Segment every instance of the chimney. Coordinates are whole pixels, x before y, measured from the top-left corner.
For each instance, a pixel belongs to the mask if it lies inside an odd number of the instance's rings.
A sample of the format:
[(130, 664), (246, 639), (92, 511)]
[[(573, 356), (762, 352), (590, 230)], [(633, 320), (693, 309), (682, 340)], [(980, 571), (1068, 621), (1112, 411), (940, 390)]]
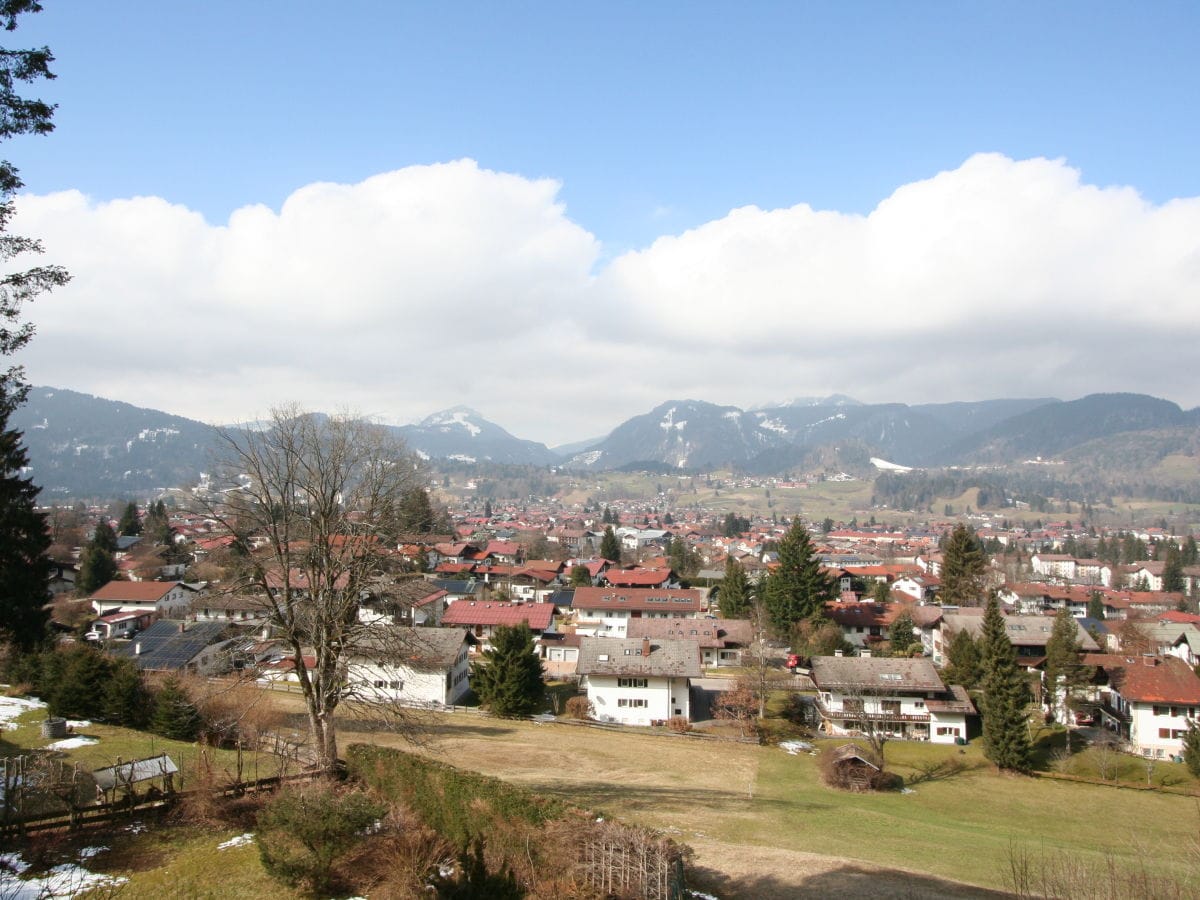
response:
[(1157, 665), (1157, 657), (1152, 653), (1143, 653), (1142, 656), (1143, 664), (1149, 667), (1153, 667)]
[(649, 637), (643, 637), (642, 647), (641, 654), (644, 657), (649, 657), (651, 650), (651, 646)]

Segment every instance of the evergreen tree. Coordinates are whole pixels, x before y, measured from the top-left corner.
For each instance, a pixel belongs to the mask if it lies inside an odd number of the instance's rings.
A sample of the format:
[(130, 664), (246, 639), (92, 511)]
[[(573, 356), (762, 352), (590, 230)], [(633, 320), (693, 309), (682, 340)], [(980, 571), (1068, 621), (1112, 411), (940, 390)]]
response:
[(763, 599), (771, 628), (781, 637), (787, 637), (795, 624), (821, 611), (825, 602), (837, 598), (836, 584), (824, 572), (813, 547), (807, 529), (797, 516), (778, 546), (779, 565), (766, 579), (763, 590)]
[(872, 600), (877, 603), (885, 604), (891, 601), (891, 589), (889, 585), (886, 581), (875, 581), (872, 587), (871, 596)]
[(590, 572), (587, 566), (582, 564), (577, 564), (571, 568), (569, 584), (572, 587), (584, 587), (591, 586), (592, 580)]
[(914, 634), (915, 624), (909, 612), (903, 611), (895, 618), (889, 630), (889, 641), (893, 657), (905, 657), (909, 656), (914, 645), (919, 645), (919, 640)]
[(153, 706), (153, 698), (146, 686), (140, 672), (131, 660), (121, 659), (115, 661), (103, 690), (101, 701), (101, 717), (108, 723), (134, 729), (144, 729), (149, 723)]
[(142, 525), (140, 515), (140, 511), (136, 502), (130, 501), (125, 507), (120, 518), (117, 530), (120, 535), (129, 536), (136, 536), (142, 534)]
[(983, 596), (986, 565), (986, 553), (973, 530), (961, 523), (955, 526), (942, 549), (943, 557), (940, 573), (941, 585), (939, 600), (944, 605), (978, 606)]
[(1029, 771), (1031, 763), (1031, 749), (1027, 723), (1028, 686), (1017, 664), (1016, 654), (1006, 629), (994, 592), (988, 600), (984, 617), (981, 653), (983, 668), (983, 731), (984, 753), (999, 769), (1021, 772)]
[(484, 651), (481, 660), (474, 665), (472, 673), (472, 684), (483, 706), (495, 715), (506, 718), (522, 717), (540, 711), (544, 702), (545, 691), (541, 661), (535, 652), (532, 632), (526, 622), (515, 626), (498, 626), (491, 637), (489, 649)]
[(983, 672), (980, 648), (978, 643), (967, 630), (963, 629), (954, 633), (946, 650), (946, 664), (943, 670), (944, 680), (947, 684), (957, 684), (969, 689), (975, 688), (982, 679)]
[(485, 502), (484, 517), (489, 520), (493, 517), (493, 511), (490, 499)]
[(98, 718), (102, 716), (104, 689), (110, 673), (109, 660), (96, 649), (77, 643), (72, 649), (59, 653), (61, 666), (51, 693), (46, 697), (50, 709), (54, 715), (79, 719)]
[(1066, 721), (1072, 705), (1072, 699), (1079, 687), (1091, 677), (1092, 670), (1081, 663), (1082, 644), (1077, 623), (1068, 609), (1063, 608), (1056, 616), (1051, 635), (1046, 645), (1046, 660), (1044, 673), (1047, 697), (1046, 708), (1061, 721)]
[(621, 548), (619, 539), (616, 536), (610, 524), (605, 529), (603, 537), (600, 544), (599, 553), (602, 558), (611, 561), (620, 563), (621, 557)]
[(1101, 620), (1105, 619), (1105, 609), (1103, 595), (1099, 590), (1092, 590), (1089, 594), (1087, 609), (1087, 616), (1094, 619)]
[(94, 529), (92, 538), (90, 542), (90, 546), (99, 548), (105, 550), (110, 553), (115, 553), (118, 547), (117, 540), (117, 536), (106, 518), (102, 517), (97, 523)]
[(46, 640), (49, 614), (44, 607), (48, 599), (51, 564), (47, 553), (51, 543), (44, 515), (37, 511), (35, 502), (40, 490), (21, 472), (29, 461), (21, 442), (22, 434), (6, 427), (11, 409), (4, 406), (0, 395), (0, 639), (24, 651), (30, 650)]
[(1178, 547), (1173, 544), (1167, 550), (1162, 576), (1162, 590), (1166, 592), (1179, 593), (1185, 591), (1185, 580), (1183, 570), (1182, 555)]
[(724, 575), (719, 590), (719, 606), (722, 616), (727, 619), (738, 619), (747, 617), (750, 610), (751, 599), (749, 582), (744, 568), (736, 558), (729, 556), (726, 560)]
[(91, 594), (116, 577), (118, 570), (115, 560), (111, 552), (101, 547), (89, 545), (81, 554), (76, 582), (76, 589), (84, 594)]
[(1188, 723), (1188, 727), (1184, 734), (1182, 741), (1183, 759), (1188, 771), (1195, 777), (1200, 778), (1200, 724), (1193, 720)]
[(1193, 566), (1200, 562), (1198, 555), (1197, 541), (1193, 535), (1189, 535), (1184, 542), (1181, 552), (1182, 562), (1184, 566)]
[(698, 572), (701, 560), (698, 554), (690, 548), (684, 539), (677, 536), (672, 540), (668, 552), (668, 557), (671, 569), (678, 575), (682, 577), (689, 577), (694, 575)]
[(153, 715), (150, 722), (150, 730), (164, 737), (181, 741), (194, 741), (200, 732), (202, 721), (200, 714), (184, 690), (178, 678), (170, 675), (161, 684), (155, 698)]
[(396, 527), (402, 532), (428, 534), (436, 530), (437, 520), (428, 492), (422, 487), (415, 487), (408, 491), (402, 498), (396, 513), (397, 519)]

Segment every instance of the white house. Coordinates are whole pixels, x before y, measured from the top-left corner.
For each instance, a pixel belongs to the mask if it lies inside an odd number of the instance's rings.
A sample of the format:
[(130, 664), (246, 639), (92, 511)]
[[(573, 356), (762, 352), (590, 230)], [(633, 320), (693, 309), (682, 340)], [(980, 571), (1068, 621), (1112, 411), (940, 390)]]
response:
[(860, 735), (868, 726), (900, 739), (928, 740), (933, 743), (951, 743), (967, 737), (967, 717), (976, 713), (970, 697), (962, 686), (945, 686), (931, 661), (923, 658), (907, 659), (872, 657), (813, 657), (812, 678), (818, 690), (817, 704), (822, 720), (822, 730), (831, 735)]
[(575, 590), (572, 606), (580, 634), (590, 633), (599, 636), (626, 637), (628, 621), (635, 618), (654, 618), (671, 619), (702, 618), (706, 611), (706, 594), (704, 590), (692, 589), (630, 588), (622, 587), (580, 587)]
[(703, 667), (729, 667), (742, 665), (744, 650), (749, 647), (753, 639), (753, 629), (751, 621), (740, 619), (683, 619), (635, 618), (627, 622), (627, 637), (631, 639), (648, 638), (652, 640), (685, 640), (697, 643)]
[(89, 598), (97, 615), (102, 616), (116, 612), (153, 612), (160, 618), (182, 618), (189, 613), (188, 591), (181, 582), (134, 582), (113, 580), (109, 582), (92, 594)]
[(597, 720), (631, 725), (649, 725), (661, 723), (673, 717), (691, 718), (690, 679), (701, 675), (699, 646), (695, 641), (582, 637), (577, 670)]
[(455, 704), (469, 690), (468, 635), (466, 629), (454, 628), (393, 626), (381, 624), (363, 631), (348, 656), (347, 685), (354, 696), (372, 702), (387, 702), (418, 706), (440, 706)]
[(1133, 751), (1144, 756), (1159, 758), (1182, 755), (1182, 739), (1190, 724), (1200, 725), (1200, 679), (1180, 658), (1149, 655), (1129, 656), (1109, 655), (1086, 655), (1083, 662), (1100, 667), (1108, 683), (1101, 689), (1099, 710), (1102, 724), (1128, 743)]

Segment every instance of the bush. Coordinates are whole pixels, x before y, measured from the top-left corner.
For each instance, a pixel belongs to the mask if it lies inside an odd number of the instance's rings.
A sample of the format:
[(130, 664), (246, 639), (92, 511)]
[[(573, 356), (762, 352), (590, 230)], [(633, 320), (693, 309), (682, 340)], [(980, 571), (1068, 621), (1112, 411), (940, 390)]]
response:
[(340, 857), (354, 847), (361, 833), (369, 830), (384, 813), (383, 807), (358, 790), (343, 790), (328, 783), (317, 783), (301, 788), (280, 791), (264, 808), (258, 818), (258, 845), (264, 869), (273, 877), (293, 886), (307, 888), (310, 892), (327, 896), (333, 888), (333, 868)]
[(593, 705), (585, 695), (578, 695), (570, 698), (566, 701), (565, 710), (567, 716), (574, 719), (584, 720), (591, 719), (594, 714), (594, 709)]
[(681, 734), (687, 733), (692, 730), (692, 726), (690, 722), (686, 717), (680, 716), (674, 716), (667, 720), (667, 727), (673, 732)]

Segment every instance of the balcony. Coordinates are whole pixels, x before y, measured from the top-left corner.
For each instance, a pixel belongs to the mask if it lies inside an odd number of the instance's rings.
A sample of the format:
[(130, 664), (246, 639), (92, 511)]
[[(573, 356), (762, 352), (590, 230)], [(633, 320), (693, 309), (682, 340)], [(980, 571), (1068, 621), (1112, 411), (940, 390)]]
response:
[(899, 722), (919, 723), (928, 724), (931, 720), (928, 712), (920, 714), (892, 712), (867, 712), (856, 710), (833, 710), (817, 699), (816, 706), (823, 717), (833, 720), (848, 721)]

